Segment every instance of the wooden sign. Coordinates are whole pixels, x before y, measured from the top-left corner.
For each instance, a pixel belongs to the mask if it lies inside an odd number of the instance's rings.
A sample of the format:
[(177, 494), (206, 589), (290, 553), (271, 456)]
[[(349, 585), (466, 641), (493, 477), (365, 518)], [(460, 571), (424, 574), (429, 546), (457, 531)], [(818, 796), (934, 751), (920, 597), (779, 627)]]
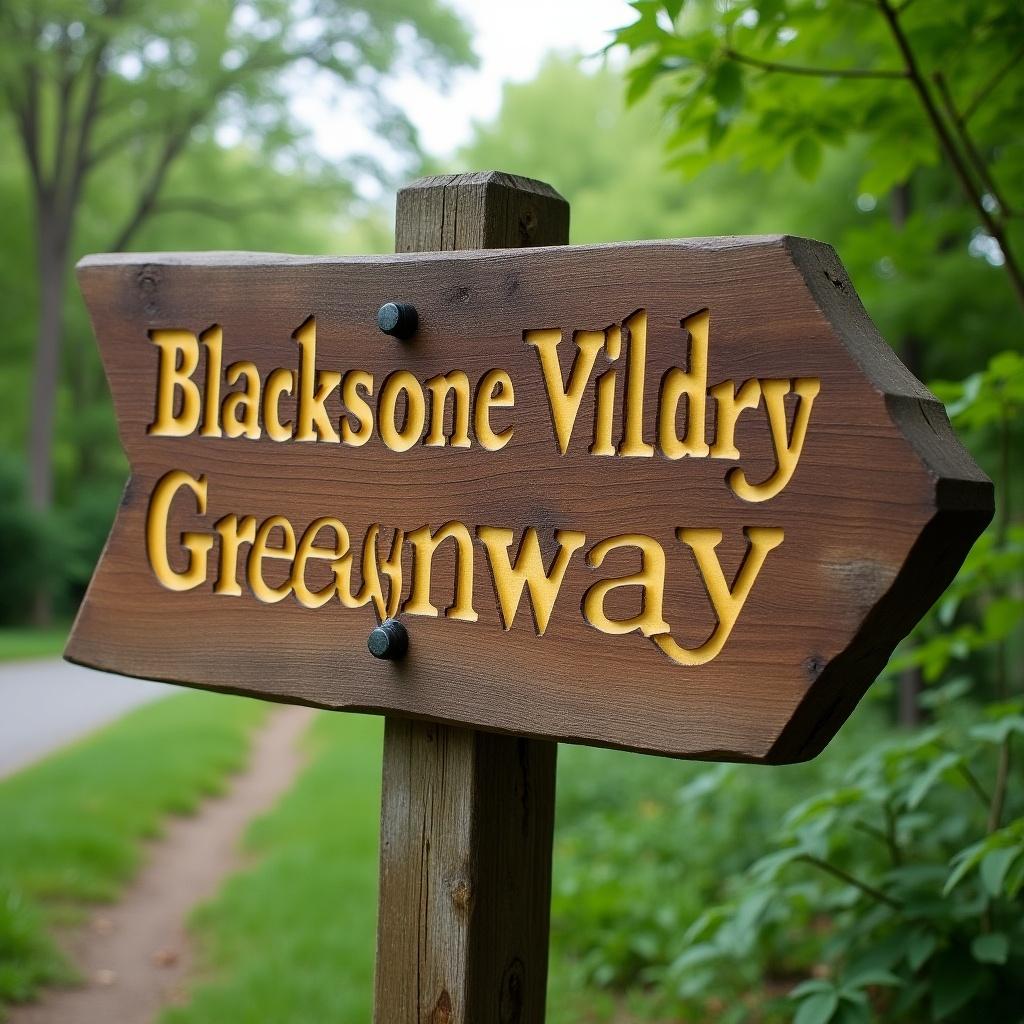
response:
[[(992, 513), (992, 487), (953, 436), (941, 405), (905, 370), (874, 329), (830, 247), (801, 239), (765, 237), (330, 259), (244, 254), (96, 256), (78, 270), (105, 364), (132, 474), (115, 526), (75, 625), (66, 656), (95, 668), (330, 708), (379, 711), (512, 733), (698, 758), (788, 762), (816, 755), (849, 714), (894, 648), (947, 585)], [(371, 627), (393, 616), (406, 625), (410, 649), (401, 660), (377, 660), (366, 648)]]

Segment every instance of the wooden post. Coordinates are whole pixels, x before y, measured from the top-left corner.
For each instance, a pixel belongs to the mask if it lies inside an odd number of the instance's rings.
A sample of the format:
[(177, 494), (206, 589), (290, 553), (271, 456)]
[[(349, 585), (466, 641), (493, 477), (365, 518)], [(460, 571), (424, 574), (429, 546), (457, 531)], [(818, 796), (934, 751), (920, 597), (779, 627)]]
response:
[[(379, 911), (374, 1024), (540, 1024), (544, 1018), (547, 970), (556, 743), (388, 717), (384, 730)], [(496, 172), (423, 178), (398, 193), (395, 250), (402, 252), (565, 244), (568, 240), (569, 204), (547, 184)]]

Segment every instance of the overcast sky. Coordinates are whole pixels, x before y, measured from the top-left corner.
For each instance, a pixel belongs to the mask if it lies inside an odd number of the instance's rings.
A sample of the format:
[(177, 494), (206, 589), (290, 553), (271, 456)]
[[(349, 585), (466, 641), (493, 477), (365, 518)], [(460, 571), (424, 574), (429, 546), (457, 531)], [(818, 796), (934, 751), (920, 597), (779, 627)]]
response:
[[(499, 110), (503, 82), (526, 81), (534, 76), (545, 53), (551, 50), (575, 50), (586, 55), (600, 50), (610, 39), (610, 31), (634, 19), (626, 0), (448, 0), (470, 26), (480, 65), (477, 70), (457, 73), (446, 94), (413, 76), (400, 76), (388, 92), (417, 127), (424, 148), (437, 155), (448, 155), (469, 137), (473, 120), (490, 120)], [(313, 89), (295, 98), (295, 112), (314, 128), (318, 149), (327, 156), (342, 157), (371, 148), (374, 141), (356, 107), (332, 107), (325, 93)]]

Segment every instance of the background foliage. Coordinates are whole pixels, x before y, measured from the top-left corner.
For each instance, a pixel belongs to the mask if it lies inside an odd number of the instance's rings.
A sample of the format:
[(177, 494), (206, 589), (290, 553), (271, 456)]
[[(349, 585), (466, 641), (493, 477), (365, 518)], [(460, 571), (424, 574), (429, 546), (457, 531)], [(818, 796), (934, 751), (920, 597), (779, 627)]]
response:
[[(795, 1021), (802, 1023), (1019, 1021), (1024, 1003), (1024, 794), (1022, 790), (1024, 554), (1020, 460), (1024, 415), (1021, 295), (1013, 273), (1021, 250), (1024, 201), (1024, 7), (1014, 0), (664, 0), (634, 0), (606, 63), (553, 54), (532, 81), (506, 87), (500, 113), (450, 159), (423, 158), (425, 172), (496, 168), (550, 180), (572, 201), (574, 242), (707, 234), (789, 232), (833, 242), (882, 334), (945, 402), (963, 439), (997, 483), (998, 515), (949, 591), (900, 651), (838, 740), (814, 764), (784, 768), (695, 765), (585, 748), (563, 748), (560, 762), (550, 1012), (555, 1021)], [(45, 515), (30, 509), (24, 491), (38, 295), (30, 180), (16, 147), (14, 120), (0, 122), (0, 274), (6, 330), (0, 356), (0, 622), (24, 620), (40, 573), (64, 614), (73, 610), (105, 534), (126, 471), (94, 345), (72, 282), (68, 282), (53, 443), (54, 505)], [(327, 167), (282, 128), (282, 95), (268, 78), (216, 104), (168, 170), (160, 200), (131, 243), (141, 249), (251, 248), (319, 252), (388, 250), (392, 242), (387, 212), (359, 203), (352, 184), (367, 167)], [(234, 928), (267, 928), (302, 958), (321, 924), (288, 906), (292, 936), (281, 935), (280, 906), (246, 881), (200, 918), (223, 970), (239, 958)], [(72, 256), (104, 246), (149, 151), (143, 142), (92, 178), (74, 228)], [(304, 816), (305, 854), (324, 864), (371, 854), (316, 822), (315, 803), (299, 793), (279, 814)], [(431, 4), (419, 8), (449, 66), (470, 59), (466, 36)], [(289, 832), (270, 821), (259, 838), (268, 878), (291, 851)], [(309, 976), (310, 1018), (349, 1003)], [(414, 139), (382, 109), (384, 135), (418, 161)], [(226, 995), (242, 975), (201, 992), (195, 1008), (235, 1005)], [(228, 141), (213, 128), (237, 115), (245, 130)], [(393, 54), (385, 31), (378, 74)], [(259, 117), (265, 98), (277, 115)]]

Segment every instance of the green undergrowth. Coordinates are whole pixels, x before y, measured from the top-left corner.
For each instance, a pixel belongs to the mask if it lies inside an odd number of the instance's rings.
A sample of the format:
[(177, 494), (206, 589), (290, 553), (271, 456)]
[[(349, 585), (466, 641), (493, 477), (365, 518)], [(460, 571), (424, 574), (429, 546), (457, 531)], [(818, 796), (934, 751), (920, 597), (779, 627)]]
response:
[(265, 715), (265, 706), (250, 700), (207, 693), (188, 693), (142, 707), (86, 739), (0, 783), (0, 1020), (4, 1005), (30, 1000), (41, 985), (70, 981), (71, 971), (49, 937), (48, 929), (56, 923), (76, 920), (85, 905), (113, 900), (140, 863), (144, 840), (158, 836), (164, 819), (171, 814), (191, 814), (204, 797), (221, 792), (232, 774), (245, 765), (251, 731)]
[(192, 922), (204, 950), (207, 977), (196, 986), (188, 1005), (166, 1011), (161, 1024), (263, 1024), (268, 1021), (363, 1023), (371, 1017), (375, 936), (382, 720), (364, 715), (320, 715), (307, 739), (312, 760), (293, 788), (270, 813), (253, 823), (246, 844), (257, 859), (253, 867), (232, 878), (213, 901), (197, 911)]
[(65, 625), (47, 629), (39, 629), (12, 627), (0, 628), (0, 662), (24, 660), (59, 656), (63, 650), (67, 637), (69, 627)]

